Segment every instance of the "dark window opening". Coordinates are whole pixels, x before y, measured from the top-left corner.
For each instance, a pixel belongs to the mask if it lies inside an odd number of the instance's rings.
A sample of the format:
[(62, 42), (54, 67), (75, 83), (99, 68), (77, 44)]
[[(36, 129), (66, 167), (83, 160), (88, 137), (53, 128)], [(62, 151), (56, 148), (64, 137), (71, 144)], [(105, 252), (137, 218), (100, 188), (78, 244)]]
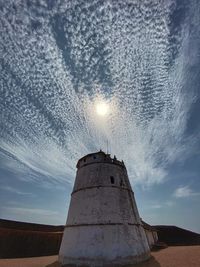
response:
[(96, 159), (96, 156), (94, 156), (93, 159)]
[(120, 186), (124, 186), (123, 180), (121, 178), (120, 182)]
[(84, 159), (84, 162), (86, 162), (86, 159)]
[(114, 184), (115, 180), (114, 182), (114, 177), (112, 176), (110, 176), (111, 185), (112, 184)]

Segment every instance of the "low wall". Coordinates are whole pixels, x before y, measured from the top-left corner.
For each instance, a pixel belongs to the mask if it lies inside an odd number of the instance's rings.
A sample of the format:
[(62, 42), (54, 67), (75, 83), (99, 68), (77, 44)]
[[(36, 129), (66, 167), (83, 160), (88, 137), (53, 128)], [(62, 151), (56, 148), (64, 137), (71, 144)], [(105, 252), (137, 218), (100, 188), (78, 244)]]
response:
[(162, 226), (153, 226), (157, 229), (158, 237), (159, 242), (163, 242), (170, 246), (170, 245), (174, 246), (178, 246), (180, 245), (184, 246), (191, 245), (200, 245), (200, 234), (184, 229), (174, 226), (166, 226), (160, 225)]
[(37, 231), (19, 230), (3, 228), (0, 228), (0, 258), (16, 258), (27, 257), (42, 256), (53, 255), (58, 254), (62, 238), (63, 232), (45, 232)]

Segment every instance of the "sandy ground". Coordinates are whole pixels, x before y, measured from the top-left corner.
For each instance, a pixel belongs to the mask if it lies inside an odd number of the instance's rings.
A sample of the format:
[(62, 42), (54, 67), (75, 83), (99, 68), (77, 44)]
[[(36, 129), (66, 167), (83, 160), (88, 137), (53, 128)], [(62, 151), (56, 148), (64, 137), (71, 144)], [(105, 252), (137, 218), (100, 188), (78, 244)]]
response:
[(44, 267), (56, 261), (57, 259), (57, 254), (56, 256), (52, 256), (38, 257), (28, 258), (10, 259), (0, 259), (0, 267)]
[[(180, 247), (169, 247), (165, 249), (156, 252), (152, 252), (152, 257), (149, 261), (133, 266), (134, 267), (191, 267), (200, 267), (200, 246), (182, 246), (184, 247), (178, 246)], [(15, 259), (0, 259), (0, 267), (60, 267), (56, 261), (58, 256), (49, 256), (47, 257), (37, 257), (33, 258)]]

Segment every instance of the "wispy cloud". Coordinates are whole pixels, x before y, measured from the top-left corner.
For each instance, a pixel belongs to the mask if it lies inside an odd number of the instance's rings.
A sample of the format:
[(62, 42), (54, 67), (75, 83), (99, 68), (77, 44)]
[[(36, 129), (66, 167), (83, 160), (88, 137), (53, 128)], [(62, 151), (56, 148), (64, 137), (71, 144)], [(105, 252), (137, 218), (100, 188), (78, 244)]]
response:
[(166, 204), (165, 202), (166, 206), (170, 207), (174, 206), (174, 202), (170, 200), (166, 202)]
[(154, 209), (158, 209), (162, 208), (162, 205), (160, 204), (155, 204), (150, 206), (152, 207), (150, 208)]
[[(17, 5), (13, 8), (5, 1), (1, 12), (0, 21), (4, 27), (1, 35), (4, 52), (4, 60), (0, 75), (2, 81), (1, 122), (1, 133), (0, 150), (5, 159), (3, 166), (27, 180), (33, 179), (40, 183), (41, 177), (53, 184), (66, 182), (73, 183), (77, 161), (81, 156), (106, 147), (107, 139), (112, 154), (116, 154), (118, 158), (123, 159), (126, 165), (132, 182), (150, 185), (164, 182), (168, 173), (167, 168), (176, 161), (182, 161), (194, 152), (196, 138), (185, 138), (188, 115), (194, 96), (193, 84), (195, 79), (195, 72), (191, 78), (189, 69), (199, 60), (196, 56), (199, 45), (198, 9), (195, 3), (188, 8), (176, 32), (171, 31), (169, 20), (174, 13), (175, 5), (156, 0), (147, 4), (142, 1), (140, 5), (132, 3), (133, 8), (129, 8), (120, 1), (99, 1), (97, 7), (85, 2), (77, 8), (77, 1), (62, 1), (62, 5), (54, 3), (51, 10), (42, 6)], [(111, 112), (102, 122), (94, 111), (94, 103), (99, 95), (108, 102)], [(37, 9), (42, 9), (43, 16), (37, 27), (32, 20), (42, 11)], [(186, 92), (185, 88), (190, 88), (190, 93)], [(195, 44), (189, 41), (195, 40)]]
[(173, 195), (176, 198), (184, 198), (189, 197), (196, 196), (200, 195), (200, 193), (195, 192), (188, 186), (182, 186), (178, 187), (175, 191)]
[(34, 194), (30, 192), (23, 192), (13, 187), (9, 186), (1, 186), (0, 189), (2, 189), (10, 192), (13, 193), (20, 195), (29, 195), (33, 196)]
[(160, 203), (155, 203), (149, 206), (148, 207), (148, 208), (153, 209), (159, 209), (168, 207), (172, 207), (174, 204), (174, 202), (170, 200), (171, 201), (165, 201), (167, 202), (160, 201)]
[(6, 213), (8, 213), (12, 215), (16, 215), (25, 217), (34, 216), (36, 215), (37, 216), (51, 217), (52, 216), (58, 215), (58, 212), (50, 210), (43, 209), (31, 208), (12, 207), (3, 207), (2, 210)]
[(51, 209), (45, 208), (24, 207), (22, 203), (10, 203), (10, 205), (18, 205), (18, 207), (8, 206), (1, 206), (0, 208), (0, 212), (1, 218), (4, 218), (12, 220), (23, 221), (34, 223), (53, 224), (63, 224), (66, 219), (66, 214), (60, 214), (56, 211)]
[(3, 167), (17, 174), (21, 177), (26, 180), (30, 179), (37, 180), (42, 178), (40, 177), (46, 177), (49, 182), (50, 180), (53, 184), (55, 181), (62, 182), (67, 180), (70, 182), (75, 172), (75, 160), (72, 168), (67, 161), (66, 156), (62, 149), (52, 142), (45, 143), (45, 141), (39, 141), (39, 144), (35, 145), (16, 137), (14, 141), (10, 142), (2, 140), (0, 141), (1, 155), (2, 158), (4, 153), (3, 163)]

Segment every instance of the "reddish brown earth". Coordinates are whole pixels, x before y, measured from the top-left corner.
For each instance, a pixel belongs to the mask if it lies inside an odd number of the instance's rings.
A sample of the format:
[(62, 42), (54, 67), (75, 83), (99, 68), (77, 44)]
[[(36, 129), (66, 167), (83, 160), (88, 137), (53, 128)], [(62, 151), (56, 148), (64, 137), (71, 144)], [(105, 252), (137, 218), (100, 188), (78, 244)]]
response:
[(8, 259), (0, 259), (0, 267), (44, 267), (56, 261), (57, 260), (57, 256), (46, 256), (42, 257), (38, 257), (28, 258)]
[[(152, 259), (146, 262), (136, 265), (128, 267), (200, 267), (200, 246), (180, 246), (178, 247), (169, 247), (160, 251), (152, 252)], [(42, 257), (14, 259), (0, 259), (0, 267), (60, 267), (57, 261), (57, 256), (48, 256), (46, 257)]]
[(138, 265), (141, 267), (199, 267), (200, 265), (200, 246), (178, 246), (174, 247), (169, 247), (165, 249), (156, 252), (152, 252), (153, 259), (148, 262)]

